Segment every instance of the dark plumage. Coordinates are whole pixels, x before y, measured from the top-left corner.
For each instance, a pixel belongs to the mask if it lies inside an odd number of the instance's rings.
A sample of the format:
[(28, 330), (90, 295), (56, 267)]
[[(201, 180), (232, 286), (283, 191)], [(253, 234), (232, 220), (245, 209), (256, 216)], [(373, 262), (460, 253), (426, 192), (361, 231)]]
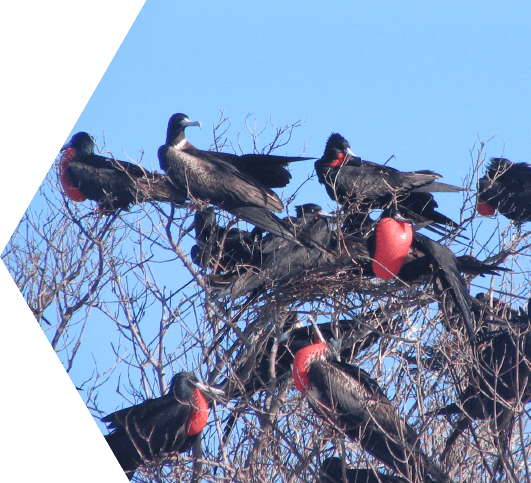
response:
[[(265, 388), (271, 381), (271, 370), (273, 366), (275, 378), (279, 379), (291, 372), (294, 356), (301, 349), (315, 343), (318, 337), (313, 326), (292, 328), (279, 336), (278, 345), (276, 350), (274, 364), (271, 364), (271, 357), (277, 337), (269, 337), (264, 349), (256, 356), (256, 364), (251, 373), (246, 376), (239, 374), (238, 380), (244, 383), (249, 398), (257, 392)], [(354, 346), (350, 346), (341, 352), (340, 356), (345, 359), (374, 344), (380, 338), (376, 333), (369, 331), (367, 336), (360, 339)], [(338, 335), (340, 339), (348, 334), (352, 335), (361, 329), (360, 325), (354, 320), (339, 320), (337, 324)], [(324, 340), (330, 341), (336, 337), (331, 323), (316, 324)], [(385, 330), (388, 324), (388, 319), (381, 317), (381, 309), (376, 309), (363, 319), (371, 320), (375, 318), (379, 318), (378, 330)], [(229, 391), (233, 397), (240, 396), (240, 391), (236, 389)]]
[(415, 233), (409, 256), (397, 276), (405, 282), (414, 282), (426, 275), (433, 274), (434, 293), (439, 297), (441, 308), (446, 314), (448, 320), (453, 320), (455, 314), (460, 315), (471, 340), (473, 340), (476, 328), (472, 311), (469, 292), (466, 282), (460, 272), (467, 273), (474, 275), (491, 274), (498, 274), (497, 271), (511, 271), (502, 267), (493, 266), (480, 261), (473, 257), (467, 256), (457, 258), (449, 248), (419, 233)]
[(84, 132), (79, 132), (73, 136), (69, 143), (63, 147), (63, 153), (59, 162), (59, 177), (66, 195), (75, 201), (93, 200), (98, 202), (98, 209), (105, 212), (110, 212), (120, 209), (127, 209), (129, 205), (147, 201), (172, 202), (180, 205), (186, 200), (185, 192), (180, 192), (165, 176), (155, 172), (151, 173), (138, 165), (101, 156), (94, 154), (95, 143), (92, 137)]
[(477, 360), (469, 366), (468, 384), (464, 390), (458, 394), (459, 402), (451, 404), (437, 411), (438, 414), (460, 414), (454, 430), (447, 441), (443, 457), (448, 453), (454, 443), (464, 430), (470, 426), (472, 420), (493, 420), (496, 428), (495, 433), (500, 440), (500, 445), (503, 449), (507, 448), (513, 422), (515, 407), (528, 403), (531, 399), (531, 327), (528, 313), (522, 310), (520, 312), (512, 311), (508, 312), (509, 317), (507, 329), (482, 333), (476, 348)]
[(113, 413), (101, 419), (114, 431), (105, 436), (108, 443), (127, 476), (130, 480), (138, 468), (146, 461), (153, 461), (173, 453), (181, 453), (189, 450), (200, 434), (208, 419), (209, 410), (205, 397), (196, 386), (198, 382), (196, 377), (190, 373), (182, 372), (173, 376), (169, 392), (160, 398), (150, 399), (140, 404)]
[(437, 483), (449, 481), (447, 477), (418, 447), (418, 436), (413, 428), (406, 424), (373, 379), (361, 368), (334, 360), (331, 352), (325, 344), (319, 343), (302, 349), (296, 354), (293, 366), (293, 375), (296, 387), (304, 393), (315, 412), (326, 421), (360, 444), (363, 448), (394, 471), (414, 481), (430, 481), (430, 475)]
[[(229, 287), (222, 291), (222, 296), (230, 292), (233, 300), (248, 292), (274, 283), (278, 286), (290, 283), (304, 271), (315, 266), (323, 255), (323, 251), (318, 248), (302, 246), (295, 241), (289, 241), (277, 236), (270, 235), (263, 240), (261, 249), (257, 252), (248, 266), (239, 267), (232, 273), (217, 280), (211, 277), (211, 287), (220, 289), (224, 285)], [(321, 246), (326, 248), (330, 240), (331, 231), (330, 226), (326, 218), (327, 214), (318, 205), (307, 204), (297, 208), (297, 217), (289, 222), (297, 237), (304, 236), (306, 240), (310, 240)]]
[(478, 293), (472, 300), (472, 310), (477, 324), (483, 331), (488, 332), (489, 325), (491, 324), (497, 327), (501, 326), (507, 328), (508, 320), (511, 327), (525, 328), (528, 321), (528, 312), (522, 307), (517, 310), (502, 302), (497, 298), (491, 297), (486, 293)]
[(426, 170), (411, 172), (402, 172), (393, 168), (362, 160), (351, 151), (349, 142), (339, 134), (334, 133), (328, 139), (323, 157), (314, 164), (320, 183), (324, 184), (330, 197), (356, 212), (366, 212), (376, 208), (386, 208), (396, 202), (404, 215), (418, 222), (430, 220), (438, 224), (456, 226), (453, 221), (436, 211), (437, 205), (430, 192), (459, 192), (461, 188), (434, 181), (442, 176), (431, 171)]
[(279, 212), (283, 211), (283, 204), (279, 198), (270, 188), (286, 186), (292, 175), (285, 169), (289, 163), (311, 158), (290, 157), (256, 154), (239, 156), (232, 154), (199, 150), (189, 143), (185, 136), (185, 128), (189, 126), (200, 126), (200, 123), (190, 121), (186, 115), (179, 113), (171, 116), (168, 126), (166, 143), (159, 148), (158, 153), (161, 168), (166, 172), (175, 185), (186, 193), (188, 198), (217, 206), (265, 230), (285, 238), (295, 239), (291, 229), (269, 211)]
[[(510, 272), (510, 269), (483, 262), (471, 256), (467, 255), (456, 257), (449, 248), (415, 231), (409, 251), (397, 275), (399, 279), (407, 283), (416, 283), (423, 282), (429, 276), (433, 282), (434, 291), (440, 301), (440, 307), (446, 313), (447, 328), (456, 326), (458, 316), (465, 326), (468, 334), (472, 341), (476, 330), (467, 283), (462, 273), (473, 276), (498, 275), (500, 271)], [(374, 269), (375, 263), (370, 261), (375, 255), (375, 231), (365, 237), (347, 234), (342, 237), (342, 243), (345, 247), (349, 255), (341, 257), (334, 261), (330, 266), (341, 266), (341, 264), (352, 264), (352, 259), (357, 262), (363, 275), (370, 277), (375, 276)]]
[[(237, 384), (232, 380), (227, 379), (221, 386), (226, 388), (229, 399), (238, 398), (248, 401), (258, 392), (267, 388), (272, 390), (277, 389), (287, 374), (291, 375), (294, 356), (301, 349), (315, 343), (319, 339), (313, 326), (292, 328), (277, 336), (270, 337), (262, 343), (255, 343), (252, 348), (256, 350), (256, 355), (249, 355), (245, 361), (237, 370)], [(345, 360), (372, 346), (380, 337), (378, 333), (362, 327), (359, 323), (360, 317), (368, 327), (375, 327), (378, 331), (385, 332), (389, 329), (390, 317), (384, 317), (380, 308), (363, 315), (358, 315), (355, 320), (340, 320), (335, 323), (335, 330), (330, 323), (317, 324), (319, 331), (324, 339), (328, 341), (337, 338), (342, 341), (348, 340), (350, 336), (356, 337), (356, 342), (348, 344), (340, 351), (340, 357)], [(230, 434), (236, 420), (237, 412), (233, 414), (227, 423), (226, 434)], [(287, 326), (294, 324), (298, 321), (297, 313), (288, 315)]]
[(531, 166), (526, 163), (514, 163), (504, 158), (491, 158), (486, 174), (478, 181), (478, 211), (484, 215), (493, 215), (496, 209), (504, 216), (518, 223), (526, 222), (531, 220)]
[(387, 475), (368, 468), (358, 468), (354, 469), (348, 468), (346, 470), (346, 481), (343, 477), (342, 460), (336, 457), (332, 457), (326, 459), (322, 464), (320, 470), (320, 476), (319, 483), (408, 483), (408, 480), (403, 478), (391, 475)]
[(194, 219), (195, 237), (197, 244), (191, 248), (191, 257), (193, 262), (205, 269), (210, 269), (214, 274), (234, 269), (236, 265), (250, 263), (256, 250), (260, 250), (260, 242), (262, 238), (262, 230), (256, 227), (252, 232), (248, 232), (234, 228), (229, 229), (220, 227), (216, 221), (216, 216), (212, 210), (198, 211), (195, 215)]

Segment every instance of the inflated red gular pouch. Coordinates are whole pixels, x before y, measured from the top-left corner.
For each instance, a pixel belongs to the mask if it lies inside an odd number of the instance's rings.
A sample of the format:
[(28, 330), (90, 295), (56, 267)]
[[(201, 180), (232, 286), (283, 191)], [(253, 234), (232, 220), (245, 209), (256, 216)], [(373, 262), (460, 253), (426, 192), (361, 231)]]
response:
[(66, 169), (71, 161), (75, 158), (76, 154), (76, 149), (72, 147), (68, 147), (64, 152), (60, 160), (59, 168), (60, 176), (60, 181), (64, 189), (66, 195), (72, 200), (76, 202), (81, 202), (86, 200), (86, 197), (81, 193), (79, 189), (75, 188), (71, 181), (68, 177), (66, 173)]
[(477, 199), (477, 203), (476, 208), (478, 212), (481, 216), (492, 216), (494, 215), (496, 210), (494, 206), (491, 205), (487, 202), (478, 197)]
[(413, 237), (413, 230), (411, 224), (407, 221), (398, 220), (393, 218), (382, 218), (376, 229), (375, 238), (375, 252), (373, 258), (372, 267), (376, 276), (385, 280), (390, 279), (397, 275), (403, 264), (405, 258), (410, 248)]
[(193, 408), (187, 421), (186, 426), (186, 434), (190, 436), (194, 435), (202, 431), (208, 421), (209, 413), (208, 404), (202, 392), (197, 388), (193, 389), (194, 394), (192, 402)]

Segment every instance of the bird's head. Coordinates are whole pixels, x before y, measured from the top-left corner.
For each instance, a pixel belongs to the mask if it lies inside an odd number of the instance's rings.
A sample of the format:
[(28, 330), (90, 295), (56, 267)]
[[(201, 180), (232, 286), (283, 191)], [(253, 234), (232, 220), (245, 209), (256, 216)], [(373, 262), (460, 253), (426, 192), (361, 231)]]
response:
[(95, 144), (94, 138), (89, 134), (85, 132), (79, 132), (74, 134), (69, 142), (62, 147), (61, 151), (65, 151), (69, 148), (75, 149), (77, 154), (91, 154), (94, 152)]
[(299, 218), (308, 217), (325, 218), (329, 218), (333, 217), (333, 215), (322, 210), (322, 209), (319, 205), (311, 203), (302, 205), (296, 206), (296, 217)]
[(176, 113), (170, 117), (168, 124), (167, 134), (167, 138), (166, 143), (169, 145), (174, 144), (180, 141), (184, 136), (184, 131), (186, 127), (194, 126), (201, 127), (201, 123), (197, 121), (190, 121), (187, 115), (180, 113)]
[(357, 162), (358, 161), (361, 166), (361, 160), (352, 151), (349, 142), (344, 137), (337, 133), (332, 133), (326, 144), (325, 151), (322, 160), (324, 165), (331, 167), (338, 167), (349, 161)]

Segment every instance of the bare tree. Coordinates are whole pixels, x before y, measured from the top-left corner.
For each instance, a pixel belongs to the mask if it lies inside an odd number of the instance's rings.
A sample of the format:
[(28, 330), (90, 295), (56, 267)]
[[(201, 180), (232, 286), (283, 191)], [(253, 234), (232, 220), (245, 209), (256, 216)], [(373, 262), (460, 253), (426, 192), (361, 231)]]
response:
[[(365, 275), (359, 257), (337, 245), (317, 267), (281, 284), (273, 283), (235, 300), (215, 294), (210, 285), (229, 229), (240, 226), (237, 221), (218, 210), (216, 223), (227, 229), (211, 248), (213, 263), (206, 270), (194, 264), (189, 254), (194, 240), (194, 207), (148, 203), (109, 215), (94, 212), (94, 205), (73, 203), (62, 195), (55, 173), (50, 173), (3, 253), (4, 262), (95, 418), (165, 393), (172, 374), (184, 370), (195, 371), (202, 380), (223, 389), (225, 395), (211, 400), (211, 416), (202, 436), (202, 452), (197, 447), (193, 454), (171, 455), (156, 463), (148, 463), (134, 476), (137, 481), (316, 481), (322, 461), (337, 454), (351, 467), (367, 467), (390, 472), (338, 428), (318, 418), (292, 383), (290, 345), (299, 326), (324, 327), (334, 335), (338, 356), (365, 369), (391, 401), (400, 415), (418, 432), (422, 451), (445, 471), (452, 482), (531, 481), (531, 428), (528, 392), (502, 402), (508, 413), (503, 425), (498, 418), (470, 416), (469, 424), (448, 448), (445, 443), (462, 417), (436, 414), (452, 402), (469, 412), (460, 397), (471, 385), (479, 391), (477, 367), (483, 362), (480, 349), (471, 345), (468, 336), (441, 309), (429, 275), (408, 284), (397, 278), (385, 282)], [(474, 188), (482, 173), (487, 141), (470, 152), (472, 159), (458, 229), (438, 239), (458, 255), (470, 255), (511, 268), (513, 272), (468, 281), (472, 291), (487, 294), (473, 308), (477, 315), (476, 325), (497, 331), (510, 330), (511, 317), (530, 297), (529, 232), (501, 217), (495, 226), (476, 217)], [(239, 142), (248, 135), (254, 152), (280, 153), (301, 121), (278, 128), (269, 121), (264, 128), (249, 125), (249, 116), (233, 147), (228, 135), (230, 123), (222, 111), (218, 125), (214, 126), (212, 150), (244, 151)], [(516, 357), (531, 368), (531, 360), (519, 344)], [(516, 341), (526, 336), (524, 329), (510, 332)], [(286, 204), (296, 200), (297, 189)]]

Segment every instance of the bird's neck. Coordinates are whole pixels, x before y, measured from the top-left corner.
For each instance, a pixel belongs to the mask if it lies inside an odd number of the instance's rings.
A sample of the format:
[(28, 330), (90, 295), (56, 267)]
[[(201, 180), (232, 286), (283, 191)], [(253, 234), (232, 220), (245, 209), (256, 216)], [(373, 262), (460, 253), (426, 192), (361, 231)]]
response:
[(189, 144), (185, 136), (185, 132), (181, 128), (177, 133), (169, 132), (167, 136), (166, 144), (170, 146), (172, 146), (178, 149), (183, 149), (188, 144)]

